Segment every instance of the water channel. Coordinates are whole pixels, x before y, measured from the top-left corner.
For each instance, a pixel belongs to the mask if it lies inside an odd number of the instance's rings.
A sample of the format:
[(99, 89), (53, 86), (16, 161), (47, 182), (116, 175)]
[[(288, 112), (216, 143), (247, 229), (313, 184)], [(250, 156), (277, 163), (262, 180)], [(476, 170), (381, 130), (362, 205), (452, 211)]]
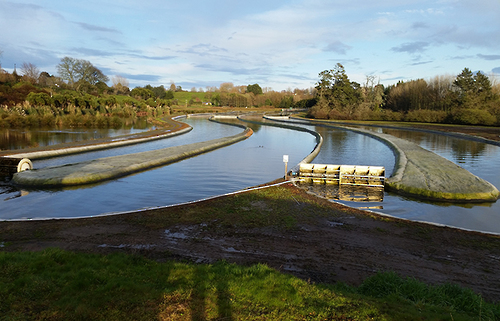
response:
[[(311, 152), (316, 143), (316, 138), (311, 134), (288, 129), (257, 125), (250, 125), (254, 131), (253, 135), (245, 141), (170, 165), (139, 173), (93, 186), (76, 187), (71, 189), (43, 190), (17, 189), (5, 185), (0, 188), (0, 219), (25, 219), (91, 216), (115, 212), (136, 210), (143, 208), (162, 206), (192, 201), (232, 192), (276, 179), (284, 175), (283, 154), (289, 154), (290, 163), (298, 163)], [(193, 130), (186, 134), (152, 142), (107, 150), (39, 161), (34, 160), (34, 167), (39, 168), (77, 162), (89, 159), (125, 154), (198, 142), (233, 135), (241, 132), (242, 128), (210, 122), (202, 118), (189, 118), (184, 121), (192, 126)]]
[[(385, 192), (382, 202), (359, 203), (339, 200), (338, 202), (352, 207), (367, 209), (397, 217), (418, 221), (429, 222), (473, 230), (495, 233), (500, 233), (500, 201), (493, 203), (480, 203), (456, 204), (445, 202), (432, 202), (422, 201), (398, 195), (393, 193)], [(500, 147), (494, 145), (437, 134), (417, 131), (368, 127), (361, 128), (384, 133), (411, 141), (453, 162), (500, 188)], [(325, 140), (321, 151), (314, 163), (338, 164), (373, 165), (382, 165), (386, 167), (386, 176), (390, 177), (394, 164), (394, 157), (391, 152), (384, 151), (373, 138), (347, 130), (340, 130), (336, 128), (304, 125), (304, 127), (320, 132)], [(385, 156), (378, 155), (381, 151)]]
[(40, 147), (53, 145), (77, 141), (92, 140), (103, 138), (134, 134), (149, 130), (152, 128), (145, 117), (136, 119), (130, 124), (126, 124), (120, 128), (115, 129), (111, 128), (83, 129), (76, 129), (72, 128), (68, 129), (49, 128), (32, 131), (33, 130), (15, 129), (8, 129), (4, 128), (0, 129), (0, 150), (8, 150), (21, 149), (33, 147)]
[[(268, 126), (246, 124), (256, 132), (248, 139), (237, 144), (173, 164), (93, 186), (53, 190), (20, 190), (6, 185), (0, 186), (0, 219), (25, 219), (91, 216), (187, 202), (227, 193), (273, 180), (284, 175), (283, 154), (289, 155), (291, 164), (296, 164), (311, 152), (316, 143), (315, 138), (308, 133)], [(447, 203), (432, 203), (420, 201), (385, 192), (383, 202), (361, 203), (338, 201), (352, 207), (369, 208), (377, 212), (417, 221), (425, 221), (479, 231), (500, 233), (500, 202), (493, 203), (460, 205)], [(476, 175), (489, 181), (499, 188), (500, 182), (499, 167), (500, 147), (441, 135), (401, 130), (370, 128), (410, 140), (460, 165)], [(377, 165), (386, 166), (386, 176), (390, 176), (394, 166), (394, 155), (388, 147), (376, 139), (349, 131), (312, 125), (303, 126), (321, 133), (325, 140), (322, 150), (314, 162), (332, 164)], [(240, 133), (240, 128), (214, 123), (201, 118), (189, 118), (184, 121), (194, 127), (193, 131), (183, 135), (149, 143), (90, 153), (33, 162), (36, 168), (65, 164), (85, 160), (192, 143)]]

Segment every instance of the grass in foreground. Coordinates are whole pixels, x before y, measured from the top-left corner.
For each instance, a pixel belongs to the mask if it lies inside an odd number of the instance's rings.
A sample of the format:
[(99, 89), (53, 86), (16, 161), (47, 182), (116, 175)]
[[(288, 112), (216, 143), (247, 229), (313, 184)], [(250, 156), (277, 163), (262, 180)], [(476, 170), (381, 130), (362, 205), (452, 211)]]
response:
[(49, 249), (42, 252), (0, 253), (0, 320), (222, 320), (494, 320), (500, 318), (500, 306), (487, 303), (471, 291), (452, 285), (431, 287), (412, 279), (403, 279), (392, 273), (383, 273), (367, 279), (358, 289), (342, 285), (330, 286), (316, 285), (271, 269), (264, 265), (245, 267), (221, 262), (211, 265), (199, 265), (175, 262), (160, 263), (137, 256), (118, 254), (103, 256), (95, 254), (77, 254), (56, 249)]

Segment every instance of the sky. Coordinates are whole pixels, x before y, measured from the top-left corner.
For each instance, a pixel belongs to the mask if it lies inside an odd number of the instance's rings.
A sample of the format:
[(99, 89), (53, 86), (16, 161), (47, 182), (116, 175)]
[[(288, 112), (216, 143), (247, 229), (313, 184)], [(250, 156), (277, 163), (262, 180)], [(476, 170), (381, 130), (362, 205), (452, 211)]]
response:
[(456, 76), (466, 67), (473, 71), (480, 71), (493, 78), (500, 76), (500, 0), (272, 0), (234, 1), (209, 0), (88, 0), (84, 1), (64, 0), (0, 0), (0, 66), (10, 73), (25, 62), (33, 64), (52, 75), (57, 75), (56, 67), (64, 56), (87, 60), (110, 78), (118, 76), (128, 79), (130, 88), (148, 85), (169, 87), (172, 82), (185, 89), (219, 86), (224, 82), (231, 82), (236, 86), (255, 84), (274, 90), (303, 89), (314, 87), (321, 71), (333, 69), (338, 62), (343, 65), (350, 80), (364, 84), (368, 76), (375, 76), (377, 81), (385, 85), (421, 78), (428, 80), (436, 76)]

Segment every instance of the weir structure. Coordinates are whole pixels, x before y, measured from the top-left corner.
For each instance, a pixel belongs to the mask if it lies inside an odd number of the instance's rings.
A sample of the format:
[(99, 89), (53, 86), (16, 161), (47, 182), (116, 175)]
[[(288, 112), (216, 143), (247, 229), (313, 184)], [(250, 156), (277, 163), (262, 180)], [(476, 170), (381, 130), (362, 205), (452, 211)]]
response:
[(299, 165), (298, 181), (305, 183), (329, 184), (384, 188), (385, 168), (381, 166), (370, 166), (348, 165), (315, 164), (308, 164), (304, 163)]

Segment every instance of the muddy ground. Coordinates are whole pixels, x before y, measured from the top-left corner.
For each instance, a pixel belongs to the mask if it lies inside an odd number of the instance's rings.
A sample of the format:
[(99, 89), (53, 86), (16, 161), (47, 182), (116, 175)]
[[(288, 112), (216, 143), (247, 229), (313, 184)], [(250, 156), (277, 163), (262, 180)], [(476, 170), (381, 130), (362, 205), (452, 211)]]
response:
[[(332, 203), (308, 194), (291, 184), (287, 183), (271, 189), (284, 189), (289, 199), (277, 201), (273, 198), (247, 192), (236, 196), (228, 196), (183, 206), (143, 211), (120, 215), (85, 219), (14, 222), (0, 221), (0, 251), (37, 251), (50, 247), (56, 247), (67, 250), (107, 254), (117, 252), (139, 254), (159, 261), (172, 260), (184, 260), (196, 263), (210, 263), (221, 259), (245, 265), (264, 263), (280, 271), (319, 283), (343, 282), (352, 285), (358, 285), (367, 277), (379, 271), (394, 271), (403, 276), (410, 276), (432, 284), (455, 283), (472, 289), (489, 301), (500, 302), (500, 237), (384, 217)], [(257, 218), (271, 217), (278, 208), (280, 213), (290, 213), (278, 224), (271, 220), (266, 226), (232, 221), (228, 218), (250, 213)], [(253, 195), (246, 203), (242, 203), (245, 195)], [(498, 137), (498, 131), (489, 138)], [(286, 217), (291, 217), (293, 221), (287, 222)]]

